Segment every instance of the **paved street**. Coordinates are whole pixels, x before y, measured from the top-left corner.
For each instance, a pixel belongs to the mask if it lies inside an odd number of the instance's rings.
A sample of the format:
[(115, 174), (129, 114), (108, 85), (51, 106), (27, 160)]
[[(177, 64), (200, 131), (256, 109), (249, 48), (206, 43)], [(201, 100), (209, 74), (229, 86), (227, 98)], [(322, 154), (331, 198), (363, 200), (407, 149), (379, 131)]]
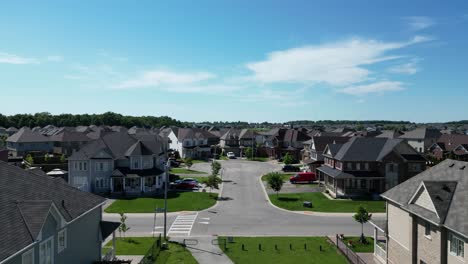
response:
[[(168, 219), (168, 230), (180, 232), (171, 232), (171, 237), (186, 237), (190, 236), (197, 237), (220, 235), (239, 236), (296, 236), (333, 235), (339, 233), (357, 236), (360, 232), (360, 226), (348, 215), (311, 215), (288, 212), (273, 207), (267, 200), (262, 186), (259, 180), (260, 176), (272, 171), (279, 170), (281, 166), (266, 162), (253, 162), (242, 160), (221, 161), (223, 168), (223, 182), (222, 199), (215, 207), (199, 212), (195, 217), (179, 222), (183, 224), (170, 229), (177, 216), (188, 213), (170, 213)], [(153, 214), (128, 214), (127, 223), (131, 228), (127, 236), (152, 236)], [(155, 234), (163, 232), (163, 221), (162, 214), (157, 215)], [(211, 163), (200, 163), (192, 165), (194, 170), (209, 171)], [(118, 216), (105, 214), (103, 218), (111, 220), (118, 221)], [(372, 235), (370, 226), (366, 225), (365, 231), (368, 235)], [(184, 220), (184, 217), (178, 218)]]

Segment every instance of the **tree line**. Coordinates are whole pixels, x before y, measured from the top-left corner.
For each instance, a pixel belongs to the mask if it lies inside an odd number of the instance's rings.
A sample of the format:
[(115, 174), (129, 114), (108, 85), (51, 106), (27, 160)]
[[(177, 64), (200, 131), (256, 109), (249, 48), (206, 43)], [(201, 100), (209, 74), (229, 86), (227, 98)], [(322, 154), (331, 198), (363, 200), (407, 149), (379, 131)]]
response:
[(0, 126), (7, 128), (10, 127), (14, 127), (18, 128), (26, 126), (32, 128), (37, 126), (42, 127), (49, 125), (53, 125), (59, 127), (68, 126), (72, 127), (79, 126), (99, 125), (118, 126), (123, 126), (129, 128), (134, 126), (143, 127), (151, 127), (174, 126), (183, 127), (189, 125), (189, 123), (180, 121), (166, 116), (157, 117), (153, 116), (131, 116), (123, 115), (111, 112), (107, 112), (102, 114), (65, 114), (53, 115), (47, 112), (41, 112), (43, 113), (29, 114), (19, 114), (7, 116), (0, 113)]

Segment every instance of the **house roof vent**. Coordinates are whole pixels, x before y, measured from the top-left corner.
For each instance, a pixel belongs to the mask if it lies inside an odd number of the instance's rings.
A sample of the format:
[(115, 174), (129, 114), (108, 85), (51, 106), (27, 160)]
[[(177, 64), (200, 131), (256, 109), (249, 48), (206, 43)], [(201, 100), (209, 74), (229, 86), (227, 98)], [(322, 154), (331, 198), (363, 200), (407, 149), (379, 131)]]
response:
[(450, 165), (449, 166), (451, 169), (455, 164), (456, 163), (453, 163)]
[(464, 170), (466, 166), (462, 166), (461, 168), (460, 166), (460, 170)]
[(443, 190), (447, 192), (451, 192), (451, 190), (449, 186), (445, 184), (444, 184), (442, 188)]

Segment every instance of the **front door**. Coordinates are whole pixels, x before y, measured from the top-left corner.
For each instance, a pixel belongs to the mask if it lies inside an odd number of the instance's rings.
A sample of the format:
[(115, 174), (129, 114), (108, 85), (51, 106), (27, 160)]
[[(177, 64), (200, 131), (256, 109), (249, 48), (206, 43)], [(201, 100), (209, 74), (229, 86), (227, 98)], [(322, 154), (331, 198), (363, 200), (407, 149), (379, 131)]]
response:
[(123, 178), (113, 178), (113, 185), (114, 183), (113, 190), (115, 192), (123, 192)]

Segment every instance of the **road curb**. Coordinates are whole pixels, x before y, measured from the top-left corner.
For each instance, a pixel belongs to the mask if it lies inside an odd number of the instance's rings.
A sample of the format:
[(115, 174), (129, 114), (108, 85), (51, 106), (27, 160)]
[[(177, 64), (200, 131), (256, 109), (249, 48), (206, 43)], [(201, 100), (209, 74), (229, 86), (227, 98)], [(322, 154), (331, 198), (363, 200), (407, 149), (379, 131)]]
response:
[[(265, 197), (269, 204), (273, 207), (284, 212), (293, 213), (302, 215), (321, 216), (325, 217), (326, 216), (336, 216), (351, 217), (356, 213), (344, 213), (336, 212), (338, 213), (329, 212), (325, 212), (305, 211), (293, 211), (278, 207), (272, 203), (269, 197), (265, 187), (261, 179), (263, 175), (261, 175), (258, 179), (259, 182), (263, 190), (264, 194)], [(377, 216), (386, 216), (386, 214), (384, 213), (372, 213), (372, 215)]]

